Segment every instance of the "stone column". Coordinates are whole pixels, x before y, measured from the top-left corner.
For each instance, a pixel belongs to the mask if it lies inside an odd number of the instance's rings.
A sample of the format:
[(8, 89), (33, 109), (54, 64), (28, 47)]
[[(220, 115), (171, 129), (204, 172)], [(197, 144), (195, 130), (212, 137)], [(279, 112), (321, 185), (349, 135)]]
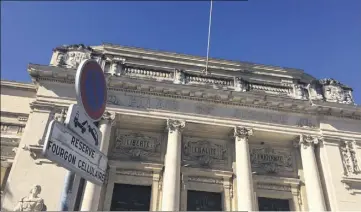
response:
[(319, 144), (319, 139), (313, 136), (309, 135), (300, 135), (300, 139), (297, 144), (300, 148), (301, 157), (304, 174), (305, 184), (307, 196), (308, 206), (309, 211), (325, 211), (326, 209), (325, 204), (322, 187), (319, 174), (318, 168), (314, 151), (314, 145)]
[(167, 120), (168, 133), (168, 137), (167, 148), (165, 158), (165, 166), (163, 178), (162, 206), (161, 209), (163, 211), (179, 211), (180, 191), (180, 183), (181, 149), (181, 129), (185, 127), (185, 122), (181, 120)]
[(254, 211), (254, 199), (253, 184), (249, 150), (248, 137), (252, 135), (253, 133), (252, 129), (247, 129), (243, 127), (235, 127), (234, 131), (236, 152), (236, 168), (237, 190), (237, 203), (238, 211)]
[[(98, 211), (98, 208), (101, 196), (102, 187), (100, 186), (87, 181), (83, 196), (83, 199), (81, 207), (81, 211)], [(115, 115), (114, 113), (106, 112), (105, 112), (102, 118), (99, 122), (99, 128), (102, 134), (102, 137), (100, 145), (100, 151), (106, 155), (108, 155), (109, 143), (110, 143), (111, 129)]]

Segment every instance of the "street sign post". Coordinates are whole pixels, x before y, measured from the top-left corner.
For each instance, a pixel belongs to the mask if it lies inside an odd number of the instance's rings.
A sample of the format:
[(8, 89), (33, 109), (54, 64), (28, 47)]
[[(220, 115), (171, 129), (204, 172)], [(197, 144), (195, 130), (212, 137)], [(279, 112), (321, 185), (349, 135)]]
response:
[(107, 97), (107, 85), (103, 71), (100, 65), (95, 60), (89, 59), (80, 63), (76, 72), (75, 83), (76, 98), (78, 104), (70, 106), (64, 124), (56, 121), (50, 122), (44, 144), (43, 151), (43, 155), (50, 160), (55, 162), (68, 170), (65, 180), (65, 186), (61, 198), (61, 211), (68, 211), (68, 206), (69, 194), (72, 188), (72, 182), (76, 173), (91, 182), (100, 185), (105, 182), (108, 159), (99, 149), (102, 138), (102, 134), (93, 122), (99, 121), (106, 109)]
[(75, 86), (78, 104), (83, 107), (88, 116), (94, 121), (98, 121), (102, 116), (105, 110), (107, 101), (107, 86), (104, 74), (102, 69), (98, 63), (94, 60), (84, 60), (79, 66), (76, 74), (75, 81)]
[(50, 123), (48, 132), (45, 138), (45, 141), (43, 149), (43, 154), (49, 159), (56, 162), (63, 167), (69, 170), (73, 171), (81, 176), (85, 179), (93, 183), (100, 185), (104, 184), (107, 166), (107, 157), (95, 147), (91, 145), (86, 142), (79, 136), (67, 128), (62, 124), (54, 120)]
[(86, 141), (90, 143), (99, 148), (100, 142), (102, 137), (102, 133), (88, 116), (82, 109), (82, 108), (77, 105), (74, 104), (69, 107), (67, 116), (65, 122), (64, 122), (66, 126), (67, 127), (79, 135)]

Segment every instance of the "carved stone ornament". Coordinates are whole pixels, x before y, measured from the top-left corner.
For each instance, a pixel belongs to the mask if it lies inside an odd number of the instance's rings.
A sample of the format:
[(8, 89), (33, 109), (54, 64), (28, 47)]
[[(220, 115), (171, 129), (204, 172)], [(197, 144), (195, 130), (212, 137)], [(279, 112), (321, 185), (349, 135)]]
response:
[(361, 173), (360, 168), (358, 164), (355, 148), (355, 142), (351, 141), (342, 141), (340, 144), (340, 148), (341, 156), (343, 164), (344, 170), (344, 175), (346, 176), (357, 175)]
[(127, 156), (133, 160), (145, 160), (151, 157), (159, 157), (160, 155), (161, 142), (159, 138), (153, 137), (139, 133), (135, 133), (125, 134), (118, 129), (116, 132), (116, 136), (115, 145), (112, 151), (112, 155), (116, 157), (117, 155), (121, 154)]
[(323, 79), (319, 81), (323, 86), (323, 90), (324, 96), (326, 101), (330, 102), (334, 102), (346, 104), (353, 104), (352, 91), (352, 89), (331, 78), (329, 79)]
[(185, 75), (183, 71), (181, 70), (175, 69), (174, 72), (174, 81), (172, 81), (176, 84), (185, 84)]
[(38, 196), (41, 192), (41, 186), (39, 185), (34, 185), (32, 189), (30, 190), (29, 195), (24, 197), (20, 199), (18, 203), (13, 210), (16, 211), (46, 211), (46, 207), (44, 203), (44, 200)]
[(234, 137), (239, 138), (248, 138), (248, 137), (253, 135), (253, 131), (252, 129), (248, 129), (244, 127), (234, 127)]
[(55, 51), (58, 51), (58, 55), (55, 64), (57, 66), (69, 68), (76, 69), (81, 62), (86, 59), (90, 59), (91, 55), (94, 50), (90, 47), (88, 47), (82, 44), (78, 44), (76, 45), (66, 45), (59, 47), (56, 48)]
[(218, 144), (204, 140), (190, 140), (186, 139), (184, 143), (183, 148), (183, 160), (189, 162), (193, 162), (202, 167), (210, 167), (215, 164), (222, 165), (226, 165), (228, 157), (227, 156), (227, 146)]
[(115, 121), (116, 114), (113, 112), (105, 111), (101, 119), (101, 122), (108, 122), (112, 125), (114, 125)]
[(235, 77), (234, 87), (235, 91), (244, 92), (248, 91), (247, 90), (247, 85), (246, 81), (245, 81), (240, 77)]
[(177, 130), (180, 130), (184, 128), (185, 126), (185, 121), (183, 120), (178, 120), (168, 119), (167, 122), (167, 127), (171, 133)]
[[(250, 153), (250, 157), (252, 169), (256, 169), (260, 169), (260, 172), (264, 172), (268, 174), (271, 173), (288, 172), (292, 172), (293, 170), (293, 164), (291, 151), (287, 150), (280, 150), (269, 147), (252, 147)], [(258, 170), (256, 171), (259, 172)]]
[(295, 99), (306, 100), (307, 98), (305, 89), (302, 85), (296, 84), (294, 85), (293, 86), (293, 96)]
[(313, 80), (307, 85), (307, 89), (309, 94), (309, 98), (312, 100), (321, 100), (325, 99), (323, 97), (322, 85), (319, 82), (318, 80)]
[(320, 139), (320, 138), (317, 137), (312, 135), (305, 135), (301, 134), (298, 141), (297, 139), (294, 144), (295, 147), (300, 146), (301, 146), (306, 149), (307, 148), (311, 146), (316, 145), (319, 143)]

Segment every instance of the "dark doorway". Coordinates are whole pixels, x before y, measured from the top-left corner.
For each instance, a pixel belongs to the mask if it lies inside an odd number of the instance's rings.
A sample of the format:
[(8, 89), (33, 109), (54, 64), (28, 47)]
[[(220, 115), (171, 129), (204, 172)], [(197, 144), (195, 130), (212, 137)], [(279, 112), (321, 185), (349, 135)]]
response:
[(285, 199), (278, 199), (272, 198), (258, 197), (259, 212), (260, 211), (290, 211), (289, 200)]
[(222, 211), (222, 197), (221, 193), (211, 192), (198, 191), (188, 190), (187, 195), (187, 211)]
[(151, 186), (130, 185), (128, 184), (114, 184), (114, 186), (111, 205), (111, 211), (149, 211), (150, 209), (151, 191)]

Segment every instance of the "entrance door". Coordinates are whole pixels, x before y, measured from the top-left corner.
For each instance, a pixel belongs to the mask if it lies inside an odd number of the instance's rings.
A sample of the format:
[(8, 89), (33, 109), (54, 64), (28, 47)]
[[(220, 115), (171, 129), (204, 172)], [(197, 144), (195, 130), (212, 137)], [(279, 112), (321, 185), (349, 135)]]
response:
[(260, 211), (290, 211), (289, 200), (285, 199), (278, 199), (272, 198), (258, 197), (259, 212)]
[(151, 191), (151, 186), (130, 185), (128, 184), (115, 184), (114, 186), (111, 205), (111, 211), (149, 211), (150, 209)]
[(200, 191), (188, 190), (187, 195), (187, 211), (222, 211), (222, 197), (221, 193)]

